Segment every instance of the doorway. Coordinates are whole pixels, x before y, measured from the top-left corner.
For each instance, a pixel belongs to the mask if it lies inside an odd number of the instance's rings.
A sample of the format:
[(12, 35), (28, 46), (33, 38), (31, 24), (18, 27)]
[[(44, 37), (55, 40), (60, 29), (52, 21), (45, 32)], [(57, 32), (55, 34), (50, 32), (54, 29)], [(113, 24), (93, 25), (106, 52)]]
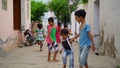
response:
[(13, 0), (13, 18), (14, 26), (14, 30), (17, 30), (21, 29), (21, 0)]
[(97, 52), (99, 49), (99, 34), (100, 28), (99, 24), (100, 16), (99, 17), (100, 13), (99, 10), (100, 12), (100, 0), (95, 0), (94, 3), (94, 14), (93, 12), (94, 16), (93, 14), (94, 18), (93, 16), (94, 20), (93, 19), (94, 28), (93, 26), (94, 32), (94, 38), (96, 49)]

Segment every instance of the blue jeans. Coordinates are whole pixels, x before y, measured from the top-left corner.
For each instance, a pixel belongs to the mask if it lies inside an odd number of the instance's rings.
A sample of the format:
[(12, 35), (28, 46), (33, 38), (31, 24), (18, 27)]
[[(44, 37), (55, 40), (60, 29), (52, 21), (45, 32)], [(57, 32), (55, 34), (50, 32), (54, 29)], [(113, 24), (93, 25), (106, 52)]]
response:
[(69, 65), (70, 63), (69, 68), (74, 68), (74, 54), (72, 50), (64, 50), (62, 58), (63, 60), (63, 64), (66, 65), (67, 63), (67, 57), (69, 54), (69, 63), (70, 61)]
[(79, 53), (80, 51), (79, 56), (79, 60), (80, 66), (83, 66), (81, 67), (85, 66), (86, 63), (87, 65), (87, 61), (89, 50), (90, 50), (90, 46), (86, 46), (88, 45), (84, 46), (80, 46), (80, 47), (79, 51), (80, 49)]

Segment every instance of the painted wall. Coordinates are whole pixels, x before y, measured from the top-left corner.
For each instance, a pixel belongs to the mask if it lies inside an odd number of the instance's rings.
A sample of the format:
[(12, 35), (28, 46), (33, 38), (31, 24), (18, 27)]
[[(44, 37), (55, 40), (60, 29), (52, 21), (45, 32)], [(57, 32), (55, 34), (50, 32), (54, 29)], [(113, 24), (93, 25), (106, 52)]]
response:
[(30, 13), (30, 6), (31, 8), (30, 4), (30, 0), (21, 0), (21, 24), (23, 25), (20, 25), (24, 28), (22, 29), (26, 29), (30, 28), (31, 24), (30, 20), (31, 22)]
[(116, 58), (120, 60), (120, 43), (119, 45), (120, 39), (120, 29), (119, 31), (120, 27), (120, 4), (119, 6), (120, 0), (100, 0), (100, 29), (101, 35), (100, 35), (103, 41), (101, 43), (102, 45), (101, 46), (102, 54), (108, 55), (112, 57)]
[[(10, 35), (14, 34), (13, 33), (13, 0), (7, 0), (7, 10), (2, 9), (2, 0), (0, 0), (0, 35), (3, 39), (3, 37), (6, 38)], [(6, 21), (6, 19), (7, 19), (7, 20)]]
[(16, 36), (15, 38), (16, 34), (16, 31), (13, 30), (13, 0), (7, 0), (7, 10), (2, 9), (2, 0), (0, 0), (0, 48), (3, 47), (1, 48), (8, 49), (13, 47), (15, 46), (10, 47), (15, 40), (16, 42)]
[[(16, 47), (18, 44), (18, 31), (15, 31), (13, 28), (13, 24), (14, 26), (13, 21), (13, 0), (7, 0), (7, 10), (2, 9), (2, 0), (0, 0), (0, 48), (4, 49), (5, 50), (10, 50), (12, 48)], [(24, 25), (26, 29), (30, 27), (30, 0), (21, 0), (21, 15), (22, 13), (21, 18), (22, 16), (21, 21), (23, 27)]]
[[(87, 14), (90, 16), (87, 17), (90, 22), (92, 26), (92, 29), (94, 34), (97, 33), (98, 33), (99, 38), (99, 42), (97, 43), (99, 43), (98, 48), (99, 46), (99, 53), (102, 55), (106, 55), (110, 56), (114, 58), (116, 58), (120, 60), (120, 43), (119, 45), (120, 39), (120, 22), (119, 24), (120, 20), (120, 4), (119, 6), (120, 0), (90, 0), (88, 2), (88, 9), (87, 13), (88, 12)], [(96, 3), (99, 1), (99, 5)], [(98, 30), (100, 31), (97, 31)]]

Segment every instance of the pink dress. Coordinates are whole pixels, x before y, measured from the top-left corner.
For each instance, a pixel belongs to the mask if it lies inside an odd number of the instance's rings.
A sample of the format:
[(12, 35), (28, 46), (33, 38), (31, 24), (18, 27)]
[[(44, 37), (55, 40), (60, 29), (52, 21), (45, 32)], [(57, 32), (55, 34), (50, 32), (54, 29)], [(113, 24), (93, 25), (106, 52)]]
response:
[(61, 43), (60, 37), (60, 33), (61, 27), (59, 26), (55, 27), (57, 28), (56, 37), (56, 39), (57, 43)]
[[(52, 27), (53, 26), (48, 25), (47, 28), (48, 34), (46, 38), (46, 42), (49, 44), (52, 44), (52, 41), (49, 34), (50, 34)], [(59, 43), (61, 42), (60, 37), (60, 31), (61, 27), (57, 26), (56, 27), (57, 31), (56, 32), (56, 42)]]
[(52, 26), (48, 25), (47, 28), (47, 30), (48, 34), (46, 38), (46, 42), (49, 44), (52, 44), (52, 41), (49, 34), (51, 32)]

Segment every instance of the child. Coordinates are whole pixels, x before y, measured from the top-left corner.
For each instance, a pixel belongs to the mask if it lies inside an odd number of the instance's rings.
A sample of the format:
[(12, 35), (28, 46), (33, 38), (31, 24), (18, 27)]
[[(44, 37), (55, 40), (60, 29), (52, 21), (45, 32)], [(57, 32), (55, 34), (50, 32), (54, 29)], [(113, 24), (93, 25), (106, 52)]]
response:
[(57, 39), (56, 40), (58, 44), (61, 43), (60, 36), (61, 27), (61, 23), (59, 21), (57, 27), (56, 25), (57, 32), (56, 33), (56, 37)]
[(39, 46), (40, 44), (40, 51), (42, 51), (42, 49), (43, 43), (42, 43), (44, 40), (45, 35), (43, 27), (43, 25), (39, 23), (38, 26), (37, 24), (38, 29), (34, 31), (37, 33), (36, 41)]
[(79, 34), (77, 34), (74, 38), (75, 40), (78, 36), (79, 38), (79, 46), (80, 50), (78, 51), (80, 51), (79, 56), (79, 61), (80, 65), (79, 63), (79, 68), (83, 68), (85, 66), (87, 68), (88, 68), (88, 65), (87, 60), (90, 47), (91, 47), (94, 52), (95, 49), (94, 42), (92, 34), (90, 30), (90, 24), (85, 21), (85, 18), (86, 14), (85, 10), (81, 10), (83, 9), (76, 11), (75, 14), (75, 18), (79, 24), (81, 23), (79, 31), (80, 31)]
[(64, 25), (64, 28), (68, 30), (69, 34), (69, 36), (72, 35), (71, 30), (72, 29), (69, 29), (67, 25)]
[(48, 44), (48, 62), (50, 62), (52, 60), (50, 59), (51, 55), (52, 47), (54, 47), (55, 53), (54, 51), (53, 61), (58, 61), (56, 58), (58, 51), (59, 47), (58, 49), (58, 45), (56, 41), (56, 32), (57, 30), (55, 25), (54, 24), (54, 20), (51, 16), (48, 20), (49, 25), (47, 27), (48, 37), (47, 35), (46, 40)]
[[(63, 68), (66, 68), (67, 60), (67, 56), (69, 56), (70, 60), (69, 68), (74, 68), (74, 54), (73, 47), (71, 43), (72, 43), (73, 39), (71, 39), (68, 37), (69, 31), (66, 29), (62, 29), (61, 31), (61, 35), (62, 39), (61, 42), (64, 50), (63, 55), (62, 59), (63, 57)], [(60, 52), (61, 52), (61, 51), (60, 50)]]

